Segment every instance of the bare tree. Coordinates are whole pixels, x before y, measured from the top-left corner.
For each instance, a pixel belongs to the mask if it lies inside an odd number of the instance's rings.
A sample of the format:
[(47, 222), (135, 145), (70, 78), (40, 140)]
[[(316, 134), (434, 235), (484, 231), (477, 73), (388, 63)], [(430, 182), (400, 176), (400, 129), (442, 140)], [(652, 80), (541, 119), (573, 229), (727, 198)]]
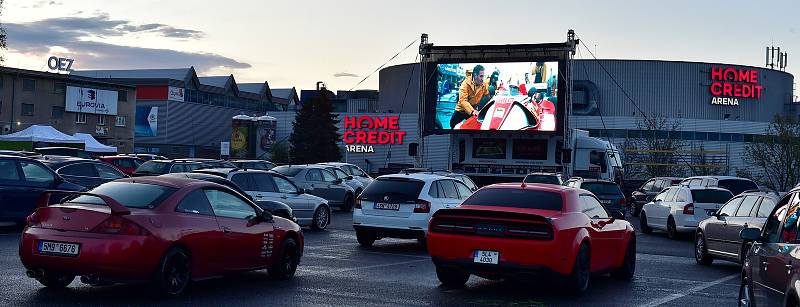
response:
[(654, 114), (646, 118), (641, 119), (637, 125), (639, 129), (640, 135), (626, 139), (625, 144), (626, 173), (630, 174), (632, 178), (641, 177), (682, 176), (686, 171), (686, 167), (692, 165), (677, 153), (685, 147), (685, 141), (680, 138), (680, 127), (678, 121)]
[(754, 138), (754, 142), (747, 146), (744, 161), (750, 166), (749, 172), (758, 183), (770, 189), (777, 191), (787, 191), (797, 184), (800, 179), (800, 122), (796, 117), (776, 115), (768, 128), (765, 135)]
[[(5, 27), (1, 22), (0, 25), (0, 65), (1, 67), (5, 59), (5, 55), (4, 53), (7, 49), (6, 39), (7, 37)], [(4, 0), (0, 0), (0, 16), (3, 16), (2, 15)]]

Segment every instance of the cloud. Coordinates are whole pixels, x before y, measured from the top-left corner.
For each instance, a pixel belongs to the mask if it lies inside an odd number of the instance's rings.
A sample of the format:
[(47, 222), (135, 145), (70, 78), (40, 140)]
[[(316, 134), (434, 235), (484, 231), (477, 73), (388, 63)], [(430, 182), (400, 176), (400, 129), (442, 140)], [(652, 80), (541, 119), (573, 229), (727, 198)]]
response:
[(251, 68), (250, 64), (241, 62), (218, 54), (202, 52), (188, 52), (165, 49), (137, 47), (118, 45), (97, 41), (98, 38), (109, 37), (121, 37), (143, 33), (156, 33), (168, 38), (198, 38), (205, 34), (200, 31), (175, 28), (171, 26), (157, 23), (137, 25), (125, 20), (112, 20), (106, 13), (91, 17), (68, 17), (50, 18), (28, 23), (5, 23), (9, 51), (44, 58), (54, 46), (68, 50), (68, 55), (76, 60), (75, 67), (81, 69), (106, 69), (169, 68), (194, 66), (199, 73), (218, 67), (237, 69)]
[(33, 3), (29, 6), (22, 6), (22, 8), (41, 8), (45, 6), (58, 6), (63, 5), (63, 2), (50, 0), (50, 1), (45, 0), (41, 0)]
[(334, 74), (333, 75), (333, 76), (338, 78), (341, 77), (359, 77), (359, 75), (353, 73), (343, 72), (339, 72)]

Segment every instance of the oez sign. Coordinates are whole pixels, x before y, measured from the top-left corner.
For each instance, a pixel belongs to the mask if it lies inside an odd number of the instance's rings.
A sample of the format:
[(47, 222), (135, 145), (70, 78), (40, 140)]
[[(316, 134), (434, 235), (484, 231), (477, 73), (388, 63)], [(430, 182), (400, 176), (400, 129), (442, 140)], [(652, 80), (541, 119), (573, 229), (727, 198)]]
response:
[(74, 59), (62, 58), (52, 56), (48, 58), (47, 64), (49, 69), (52, 70), (63, 71), (67, 72), (71, 71), (71, 67), (74, 62)]

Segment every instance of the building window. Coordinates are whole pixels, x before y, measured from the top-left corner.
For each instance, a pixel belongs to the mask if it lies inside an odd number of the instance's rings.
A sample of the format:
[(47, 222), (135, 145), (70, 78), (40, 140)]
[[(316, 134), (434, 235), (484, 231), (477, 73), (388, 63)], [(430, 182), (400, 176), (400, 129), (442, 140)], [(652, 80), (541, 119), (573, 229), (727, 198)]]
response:
[(119, 90), (118, 93), (118, 101), (123, 102), (127, 102), (127, 91), (125, 90)]
[(55, 82), (54, 85), (54, 93), (65, 93), (66, 85), (66, 83), (62, 82)]
[(34, 112), (34, 105), (32, 104), (28, 104), (24, 103), (22, 104), (21, 115), (24, 116), (33, 116)]
[(97, 125), (104, 126), (106, 123), (106, 116), (104, 115), (98, 115), (97, 124)]
[(76, 113), (76, 118), (75, 122), (78, 124), (85, 124), (87, 120), (87, 117), (85, 113)]
[(54, 106), (51, 111), (51, 118), (56, 119), (61, 118), (63, 117), (64, 107)]
[(36, 83), (34, 79), (22, 79), (23, 87), (23, 91), (30, 92), (31, 92), (35, 91), (35, 87)]
[(115, 126), (120, 127), (125, 127), (126, 125), (126, 121), (127, 117), (125, 116), (116, 116), (116, 121)]

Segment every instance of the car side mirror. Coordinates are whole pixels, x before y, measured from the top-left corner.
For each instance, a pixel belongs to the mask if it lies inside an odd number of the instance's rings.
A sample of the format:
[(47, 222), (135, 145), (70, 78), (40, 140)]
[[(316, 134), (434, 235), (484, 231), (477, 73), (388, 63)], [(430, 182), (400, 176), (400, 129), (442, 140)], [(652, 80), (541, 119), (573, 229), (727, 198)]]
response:
[(261, 220), (265, 222), (269, 222), (273, 220), (274, 218), (272, 214), (272, 213), (267, 210), (263, 210), (260, 216)]
[(757, 228), (746, 228), (741, 230), (739, 235), (741, 239), (745, 240), (746, 241), (760, 241), (761, 237), (761, 230)]
[(296, 194), (301, 195), (299, 194), (304, 194), (306, 193), (305, 189), (301, 188), (297, 188)]
[(335, 184), (340, 184), (344, 181), (341, 179), (336, 179), (336, 180), (332, 182)]
[(612, 212), (611, 210), (611, 217), (615, 219), (625, 220), (624, 219), (624, 212), (620, 211), (613, 210)]
[(355, 178), (351, 175), (350, 175), (346, 177), (348, 181), (349, 180), (353, 180)]

